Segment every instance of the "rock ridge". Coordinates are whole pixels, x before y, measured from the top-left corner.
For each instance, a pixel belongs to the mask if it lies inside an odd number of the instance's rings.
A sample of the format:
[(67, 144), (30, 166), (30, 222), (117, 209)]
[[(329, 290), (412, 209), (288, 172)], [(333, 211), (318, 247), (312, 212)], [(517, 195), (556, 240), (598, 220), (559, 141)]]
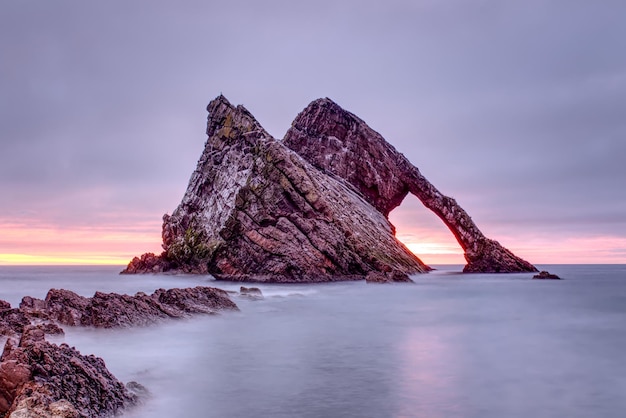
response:
[(216, 288), (199, 286), (194, 288), (159, 289), (150, 295), (140, 292), (133, 296), (121, 294), (97, 292), (90, 298), (81, 296), (71, 291), (62, 289), (51, 289), (44, 300), (29, 297), (23, 299), (19, 309), (28, 315), (55, 321), (63, 325), (76, 326), (87, 326), (99, 328), (109, 328), (139, 326), (149, 325), (165, 319), (175, 319), (188, 317), (197, 314), (214, 314), (223, 310), (238, 310), (236, 304), (232, 302), (225, 291)]

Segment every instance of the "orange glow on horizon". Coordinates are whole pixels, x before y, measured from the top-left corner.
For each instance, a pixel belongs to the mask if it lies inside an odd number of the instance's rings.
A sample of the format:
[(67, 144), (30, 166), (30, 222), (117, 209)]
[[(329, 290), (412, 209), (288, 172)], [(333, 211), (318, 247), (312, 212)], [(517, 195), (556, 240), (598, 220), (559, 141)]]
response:
[(24, 254), (4, 254), (0, 253), (0, 265), (118, 265), (122, 266), (127, 264), (131, 259), (112, 256), (108, 257), (91, 254), (82, 254), (78, 253), (73, 256), (65, 254), (32, 255)]
[[(533, 264), (626, 264), (626, 238), (615, 236), (575, 236), (543, 231), (539, 233), (501, 224), (498, 228), (488, 224), (482, 224), (481, 228), (489, 238), (494, 239), (517, 255)], [(452, 234), (439, 218), (427, 209), (414, 196), (407, 196), (401, 206), (394, 210), (389, 216), (390, 222), (396, 226), (396, 237), (403, 243), (426, 264), (466, 264), (462, 249)]]
[[(147, 252), (161, 253), (160, 222), (126, 225), (103, 225), (91, 227), (80, 226), (64, 229), (43, 225), (32, 225), (0, 222), (0, 265), (125, 265), (134, 257)], [(626, 264), (626, 238), (610, 236), (573, 237), (548, 234), (536, 235), (526, 232), (509, 235), (503, 234), (501, 230), (494, 238), (517, 255), (534, 264)], [(407, 218), (392, 219), (397, 228), (397, 238), (402, 242), (426, 264), (465, 264), (462, 250), (450, 232), (444, 225), (428, 225), (411, 217)]]
[(112, 226), (76, 227), (62, 229), (53, 226), (39, 225), (31, 226), (14, 223), (0, 223), (0, 265), (126, 265), (133, 257), (148, 252), (161, 253), (160, 225), (154, 223)]

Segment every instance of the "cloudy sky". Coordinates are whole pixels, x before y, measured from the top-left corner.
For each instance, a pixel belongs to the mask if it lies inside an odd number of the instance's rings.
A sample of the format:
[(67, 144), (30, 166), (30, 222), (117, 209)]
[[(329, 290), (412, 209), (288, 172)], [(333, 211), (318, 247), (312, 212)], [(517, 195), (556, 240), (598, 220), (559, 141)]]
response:
[[(411, 160), (445, 194), (455, 197), (485, 233), (534, 263), (626, 263), (626, 29), (625, 1), (517, 0), (256, 1), (20, 1), (0, 0), (0, 263), (103, 262), (121, 263), (144, 251), (159, 251), (161, 215), (176, 208), (204, 145), (207, 102), (222, 92), (232, 103), (244, 104), (273, 135), (281, 139), (296, 114), (317, 97), (329, 97), (362, 118)], [(414, 199), (409, 199), (391, 217), (400, 235), (427, 262), (463, 262), (458, 247), (443, 225)]]

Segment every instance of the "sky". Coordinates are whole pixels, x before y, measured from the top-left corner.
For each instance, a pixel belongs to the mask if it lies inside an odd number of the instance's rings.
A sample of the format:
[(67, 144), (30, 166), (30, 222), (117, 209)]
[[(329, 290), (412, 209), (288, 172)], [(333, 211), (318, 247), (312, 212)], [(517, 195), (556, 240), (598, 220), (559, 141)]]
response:
[[(161, 217), (177, 207), (206, 140), (206, 104), (222, 92), (233, 104), (243, 104), (273, 136), (281, 139), (295, 117), (312, 100), (326, 96), (360, 117), (409, 158), (442, 193), (454, 197), (486, 234), (533, 263), (626, 263), (626, 24), (626, 2), (609, 0), (599, 2), (572, 0), (437, 0), (197, 1), (134, 1), (0, 0), (0, 264), (124, 263), (145, 251), (160, 252)], [(399, 237), (427, 263), (464, 263), (461, 250), (445, 226), (411, 196), (390, 216)]]

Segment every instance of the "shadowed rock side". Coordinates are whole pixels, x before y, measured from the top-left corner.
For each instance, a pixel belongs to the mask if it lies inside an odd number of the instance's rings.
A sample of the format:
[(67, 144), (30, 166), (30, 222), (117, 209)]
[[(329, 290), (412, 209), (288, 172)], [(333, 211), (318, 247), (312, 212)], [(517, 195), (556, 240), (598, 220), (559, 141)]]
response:
[(464, 251), (467, 263), (463, 272), (532, 272), (537, 270), (532, 264), (518, 257), (495, 241), (485, 237), (465, 211), (451, 198), (443, 195), (400, 153), (379, 134), (373, 130), (363, 121), (351, 113), (346, 111), (329, 99), (320, 99), (313, 102), (298, 115), (285, 137), (283, 143), (318, 168), (346, 180), (360, 191), (371, 204), (386, 217), (396, 207), (401, 203), (408, 193), (412, 193), (444, 222), (454, 235)]
[(268, 134), (244, 107), (232, 105), (221, 95), (208, 105), (207, 143), (181, 203), (171, 216), (165, 215), (162, 234), (164, 251), (159, 257), (149, 254), (134, 259), (123, 273), (141, 273), (170, 270), (195, 273), (209, 273), (220, 279), (244, 281), (303, 282), (361, 279), (371, 271), (395, 271), (404, 275), (428, 271), (428, 267), (395, 238), (393, 228), (385, 216), (369, 204), (358, 191), (341, 179), (324, 173)]

